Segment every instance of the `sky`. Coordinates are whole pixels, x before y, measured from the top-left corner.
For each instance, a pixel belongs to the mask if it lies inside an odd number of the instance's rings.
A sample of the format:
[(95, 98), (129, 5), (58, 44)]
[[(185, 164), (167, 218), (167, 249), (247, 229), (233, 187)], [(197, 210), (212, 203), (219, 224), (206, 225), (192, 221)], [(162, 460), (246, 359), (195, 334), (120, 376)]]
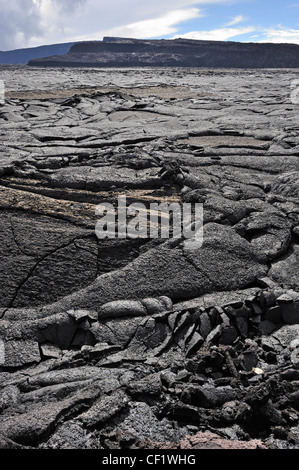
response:
[(0, 0), (0, 50), (4, 51), (50, 44), (94, 40), (102, 40), (104, 36), (114, 36), (147, 39), (156, 39), (161, 38), (170, 39), (180, 37), (194, 39), (252, 42), (292, 43), (299, 44), (299, 1), (293, 0), (104, 0)]

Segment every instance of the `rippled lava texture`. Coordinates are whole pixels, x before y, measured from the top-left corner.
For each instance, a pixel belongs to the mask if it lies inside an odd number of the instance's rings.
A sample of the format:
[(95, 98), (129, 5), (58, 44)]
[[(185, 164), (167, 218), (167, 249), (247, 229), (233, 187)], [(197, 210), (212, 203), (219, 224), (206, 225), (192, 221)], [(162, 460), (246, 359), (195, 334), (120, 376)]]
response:
[[(109, 70), (14, 67), (1, 67), (0, 77), (6, 84), (5, 102), (0, 105), (0, 324), (0, 447), (5, 448), (66, 448), (70, 449), (179, 448), (299, 448), (299, 374), (299, 143), (298, 104), (291, 101), (291, 81), (297, 78), (295, 70), (118, 69)], [(126, 195), (128, 203), (139, 202), (149, 208), (152, 202), (204, 203), (204, 243), (200, 249), (190, 249), (183, 240), (147, 239), (98, 239), (95, 232), (97, 204), (116, 203), (120, 194)]]

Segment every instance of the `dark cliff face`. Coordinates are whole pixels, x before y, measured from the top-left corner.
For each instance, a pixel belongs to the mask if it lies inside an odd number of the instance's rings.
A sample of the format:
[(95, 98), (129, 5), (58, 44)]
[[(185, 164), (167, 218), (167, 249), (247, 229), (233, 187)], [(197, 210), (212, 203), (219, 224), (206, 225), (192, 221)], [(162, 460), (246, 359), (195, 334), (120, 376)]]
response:
[(204, 41), (183, 39), (167, 40), (144, 40), (113, 38), (104, 38), (103, 41), (86, 42), (73, 45), (68, 53), (64, 55), (47, 57), (29, 61), (28, 66), (59, 66), (82, 67), (86, 66), (97, 67), (132, 67), (136, 66), (163, 67), (167, 66), (176, 67), (203, 67), (268, 68), (299, 68), (299, 45), (292, 44), (248, 43), (212, 41)]

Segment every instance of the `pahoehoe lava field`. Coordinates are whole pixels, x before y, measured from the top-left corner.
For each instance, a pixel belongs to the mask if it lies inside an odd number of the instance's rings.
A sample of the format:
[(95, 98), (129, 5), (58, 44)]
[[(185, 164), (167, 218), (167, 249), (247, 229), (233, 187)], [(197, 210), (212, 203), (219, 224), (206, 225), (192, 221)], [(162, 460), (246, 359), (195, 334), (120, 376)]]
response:
[[(228, 69), (138, 68), (114, 69), (1, 66), (0, 78), (5, 84), (5, 99), (0, 109), (0, 449), (299, 449), (299, 104), (292, 97), (292, 82), (299, 77), (295, 69)], [(99, 239), (95, 233), (97, 205), (109, 203), (115, 206), (119, 195), (125, 195), (128, 202), (149, 205), (153, 202), (203, 203), (204, 244), (194, 251), (181, 240), (141, 238)]]

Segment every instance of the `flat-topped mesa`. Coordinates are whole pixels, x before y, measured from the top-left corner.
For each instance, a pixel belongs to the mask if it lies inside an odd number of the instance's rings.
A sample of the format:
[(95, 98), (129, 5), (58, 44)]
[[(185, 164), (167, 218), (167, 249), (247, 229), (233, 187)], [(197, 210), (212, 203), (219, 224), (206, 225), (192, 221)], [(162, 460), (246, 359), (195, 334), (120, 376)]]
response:
[(82, 42), (73, 45), (68, 53), (60, 56), (53, 56), (32, 60), (27, 63), (31, 66), (72, 67), (165, 67), (210, 67), (233, 68), (299, 68), (299, 45), (293, 44), (249, 43), (244, 43), (228, 41), (210, 41), (179, 38), (170, 40), (166, 39), (144, 40), (129, 38), (120, 38), (106, 37), (101, 41)]

